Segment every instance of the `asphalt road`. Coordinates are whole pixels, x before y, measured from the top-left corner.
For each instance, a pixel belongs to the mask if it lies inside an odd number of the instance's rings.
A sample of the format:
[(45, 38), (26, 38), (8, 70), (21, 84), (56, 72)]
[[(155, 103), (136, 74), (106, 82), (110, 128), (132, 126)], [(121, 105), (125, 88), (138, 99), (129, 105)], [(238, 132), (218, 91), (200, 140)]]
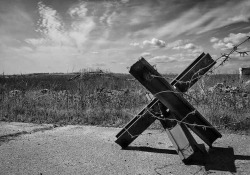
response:
[(6, 129), (4, 134), (0, 135), (0, 175), (14, 174), (21, 175), (44, 175), (67, 174), (88, 174), (93, 175), (130, 174), (168, 174), (166, 175), (175, 174), (181, 175), (194, 174), (231, 174), (250, 175), (250, 136), (233, 134), (225, 135), (214, 143), (214, 148), (209, 150), (208, 156), (198, 155), (187, 165), (184, 164), (176, 153), (165, 132), (161, 131), (151, 130), (147, 131), (137, 138), (126, 150), (122, 150), (115, 142), (115, 136), (120, 129), (118, 128), (110, 128), (87, 126), (69, 126), (53, 128), (49, 126), (45, 129), (34, 129), (34, 132), (18, 132), (21, 134), (7, 134)]

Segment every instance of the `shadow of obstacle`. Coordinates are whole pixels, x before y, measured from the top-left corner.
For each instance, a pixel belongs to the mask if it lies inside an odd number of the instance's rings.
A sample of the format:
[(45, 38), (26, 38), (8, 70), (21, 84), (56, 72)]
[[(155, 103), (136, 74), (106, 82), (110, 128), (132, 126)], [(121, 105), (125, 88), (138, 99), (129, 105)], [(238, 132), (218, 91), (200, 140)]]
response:
[(123, 148), (123, 150), (130, 150), (137, 151), (148, 152), (157, 153), (172, 154), (178, 155), (176, 151), (175, 150), (163, 149), (149, 147), (143, 146), (135, 147), (137, 146), (128, 146), (127, 148)]
[[(209, 153), (205, 155), (199, 152), (193, 156), (192, 157), (187, 163), (185, 162), (186, 165), (193, 165), (204, 166), (204, 167), (206, 171), (213, 170), (218, 171), (233, 172), (231, 173), (237, 172), (235, 164), (235, 160), (249, 160), (249, 164), (250, 162), (250, 156), (246, 155), (235, 155), (232, 147), (225, 148), (221, 147), (213, 147), (207, 152)], [(175, 150), (163, 149), (154, 148), (148, 147), (144, 147), (129, 146), (123, 150), (129, 150), (140, 151), (156, 153), (173, 154), (178, 155), (176, 151)]]

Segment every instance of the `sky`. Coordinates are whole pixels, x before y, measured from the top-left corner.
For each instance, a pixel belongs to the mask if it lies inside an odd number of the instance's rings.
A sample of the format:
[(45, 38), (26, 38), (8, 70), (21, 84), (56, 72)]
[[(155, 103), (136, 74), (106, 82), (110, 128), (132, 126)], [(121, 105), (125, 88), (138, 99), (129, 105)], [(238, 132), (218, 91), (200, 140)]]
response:
[[(215, 59), (228, 52), (236, 45), (247, 38), (250, 34), (250, 0), (244, 0), (90, 0), (86, 1), (78, 0), (0, 0), (0, 73), (8, 74), (49, 73), (61, 72), (66, 73), (74, 72), (86, 69), (101, 69), (119, 73), (128, 73), (129, 69), (139, 58), (143, 57), (161, 73), (179, 73), (203, 52), (208, 53)], [(250, 52), (241, 57), (239, 53), (233, 54), (224, 66), (217, 69), (218, 73), (236, 73), (241, 66), (250, 66)], [(241, 52), (250, 51), (250, 45), (249, 41), (237, 48)]]

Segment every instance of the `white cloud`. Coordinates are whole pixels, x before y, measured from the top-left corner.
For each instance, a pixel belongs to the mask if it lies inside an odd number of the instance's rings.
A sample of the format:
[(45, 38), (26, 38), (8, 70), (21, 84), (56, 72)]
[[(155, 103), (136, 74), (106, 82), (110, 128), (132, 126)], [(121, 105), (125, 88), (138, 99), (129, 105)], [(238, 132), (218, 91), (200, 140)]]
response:
[(101, 24), (109, 23), (107, 24), (109, 24), (111, 19), (110, 18), (108, 23), (107, 20), (108, 19), (111, 12), (111, 7), (113, 7), (113, 4), (110, 2), (106, 2), (102, 5), (104, 5), (105, 11), (102, 16), (100, 16), (99, 20)]
[[(31, 56), (38, 63), (47, 69), (48, 62), (55, 70), (67, 70), (71, 66), (74, 68), (81, 68), (89, 66), (90, 59), (81, 56), (84, 54), (89, 53), (85, 46), (89, 43), (90, 32), (96, 27), (93, 17), (87, 16), (87, 9), (85, 5), (81, 3), (77, 6), (71, 7), (68, 11), (69, 16), (72, 17), (71, 24), (66, 27), (59, 14), (56, 10), (51, 7), (46, 7), (43, 3), (39, 2), (38, 5), (38, 11), (40, 15), (40, 18), (38, 22), (38, 29), (36, 30), (41, 36), (34, 38), (29, 38), (24, 41), (34, 47), (35, 52), (31, 53), (26, 52), (26, 57), (30, 58)], [(98, 52), (92, 52), (91, 57), (95, 55)], [(47, 59), (51, 60), (50, 64)]]
[(37, 38), (30, 38), (26, 39), (26, 42), (35, 46), (38, 47), (43, 45), (47, 47), (56, 45), (61, 46), (75, 47), (78, 51), (82, 50), (83, 46), (87, 41), (90, 32), (94, 29), (96, 25), (91, 17), (86, 17), (87, 10), (86, 5), (81, 3), (79, 6), (72, 7), (68, 10), (68, 14), (73, 18), (73, 21), (70, 28), (67, 31), (64, 26), (65, 25), (57, 11), (51, 8), (44, 5), (43, 3), (39, 2), (38, 5), (38, 9), (40, 16), (38, 23), (39, 26), (37, 30), (43, 37)]
[(230, 33), (229, 36), (224, 38), (223, 41), (227, 43), (228, 42), (230, 42), (234, 44), (238, 44), (245, 39), (246, 39), (247, 35), (248, 35), (250, 34), (250, 31), (248, 34), (246, 33), (237, 33), (239, 34)]
[(139, 46), (141, 44), (137, 43), (130, 43), (131, 46)]
[(193, 50), (197, 48), (198, 47), (193, 44), (193, 43), (189, 43), (185, 45), (184, 48), (184, 49), (188, 49)]
[(221, 40), (219, 40), (219, 41), (213, 44), (213, 48), (217, 49), (221, 49), (225, 48), (225, 43)]
[(40, 2), (38, 4), (38, 11), (41, 17), (38, 22), (39, 26), (40, 27), (36, 30), (39, 32), (40, 32), (43, 37), (43, 38), (38, 38), (36, 43), (35, 39), (29, 40), (29, 42), (32, 42), (37, 44), (47, 42), (46, 44), (49, 43), (61, 43), (63, 40), (64, 42), (67, 40), (67, 36), (65, 36), (64, 31), (64, 24), (61, 19), (57, 11), (51, 8), (46, 6)]
[(219, 41), (219, 39), (215, 37), (212, 37), (210, 40), (210, 42), (215, 42)]
[(47, 40), (43, 38), (32, 38), (24, 40), (28, 43), (33, 45), (36, 46), (44, 44), (46, 44)]
[(77, 21), (73, 22), (72, 26), (72, 30), (69, 31), (68, 34), (70, 38), (74, 40), (79, 50), (80, 49), (81, 49), (83, 45), (87, 40), (90, 32), (94, 29), (96, 24), (94, 22), (92, 18), (85, 18), (85, 19), (81, 21)]
[(152, 63), (167, 63), (176, 61), (175, 58), (166, 56), (167, 55), (163, 55), (161, 56), (156, 56), (152, 58), (151, 57), (148, 61)]
[(145, 52), (140, 55), (143, 57), (147, 57), (151, 56), (151, 54), (147, 52)]
[(166, 46), (165, 41), (160, 40), (155, 38), (154, 37), (151, 41), (147, 40), (143, 41), (143, 45), (155, 47), (157, 47), (161, 48)]
[(188, 43), (184, 45), (180, 45), (172, 48), (175, 50), (177, 50), (184, 49), (190, 51), (188, 52), (199, 53), (203, 51), (203, 50), (201, 46), (196, 46), (196, 45), (192, 43)]
[(249, 22), (249, 18), (248, 20), (249, 16), (241, 14), (236, 16), (235, 16), (231, 18), (228, 18), (229, 23), (231, 20), (232, 23), (241, 22)]
[(68, 10), (68, 14), (73, 18), (82, 18), (86, 17), (86, 16), (88, 9), (86, 8), (86, 4), (84, 3), (80, 3), (72, 7)]
[(180, 46), (184, 44), (184, 41), (182, 40), (177, 40), (171, 43), (168, 43), (167, 46), (169, 48), (174, 48)]
[(104, 62), (98, 62), (100, 63), (95, 63), (91, 65), (97, 67), (102, 67), (107, 66)]
[(213, 44), (213, 48), (223, 50), (223, 51), (226, 50), (231, 49), (235, 46), (231, 43), (225, 43), (221, 40), (217, 41), (219, 42)]
[[(109, 27), (115, 27), (113, 26), (120, 27), (122, 26), (120, 25), (124, 25), (124, 21), (129, 21), (131, 19), (129, 19), (131, 15), (132, 14), (129, 14), (125, 11), (121, 9), (117, 8), (119, 9), (116, 9), (116, 11), (114, 11), (108, 15), (108, 17), (106, 19), (106, 23), (107, 23)], [(128, 24), (127, 22), (125, 23)]]
[(94, 52), (89, 52), (93, 54), (98, 54), (100, 52), (92, 51)]
[(130, 1), (129, 0), (121, 0), (122, 3), (126, 3)]
[(241, 33), (233, 34), (235, 33), (230, 33), (229, 36), (228, 36), (223, 39), (217, 40), (219, 41), (214, 42), (213, 47), (213, 48), (223, 50), (231, 49), (236, 45), (240, 43), (244, 40), (248, 38), (247, 37), (250, 33), (250, 32), (248, 33)]

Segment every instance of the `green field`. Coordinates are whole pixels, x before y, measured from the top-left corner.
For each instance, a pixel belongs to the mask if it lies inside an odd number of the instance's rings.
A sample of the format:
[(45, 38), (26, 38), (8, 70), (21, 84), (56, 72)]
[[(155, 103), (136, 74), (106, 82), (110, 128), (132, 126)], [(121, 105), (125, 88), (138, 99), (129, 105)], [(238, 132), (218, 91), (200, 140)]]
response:
[[(117, 74), (97, 70), (99, 71), (86, 71), (81, 73), (61, 74), (38, 74), (3, 76), (0, 77), (0, 121), (10, 121), (40, 123), (50, 123), (62, 125), (73, 124), (77, 124), (107, 126), (121, 127), (134, 117), (150, 100), (147, 90), (142, 87), (130, 74)], [(184, 95), (197, 109), (202, 114), (215, 126), (219, 129), (227, 129), (231, 131), (249, 131), (250, 125), (250, 95), (250, 87), (239, 80), (239, 75), (227, 74), (219, 74), (217, 75), (211, 75), (203, 78)], [(228, 92), (215, 90), (211, 92), (211, 88), (218, 83), (224, 83), (225, 88), (231, 87), (238, 88), (233, 92)], [(170, 81), (177, 75), (164, 75), (167, 80)], [(160, 128), (159, 123), (155, 123), (150, 128)], [(18, 90), (13, 94), (14, 90)]]

